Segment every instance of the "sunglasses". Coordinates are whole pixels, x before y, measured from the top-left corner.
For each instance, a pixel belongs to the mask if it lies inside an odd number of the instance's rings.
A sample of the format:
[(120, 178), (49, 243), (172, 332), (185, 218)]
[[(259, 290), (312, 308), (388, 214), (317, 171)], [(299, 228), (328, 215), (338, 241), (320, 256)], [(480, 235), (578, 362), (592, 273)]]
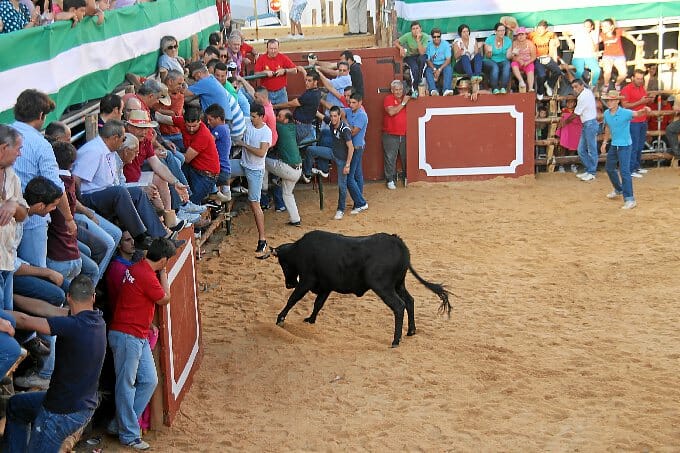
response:
[(219, 58), (224, 59), (228, 58), (228, 55), (224, 54), (221, 54), (219, 57)]
[(166, 50), (178, 49), (178, 45), (176, 44), (171, 46), (166, 47)]
[(433, 39), (441, 38), (441, 35), (433, 35), (433, 37), (432, 35)]

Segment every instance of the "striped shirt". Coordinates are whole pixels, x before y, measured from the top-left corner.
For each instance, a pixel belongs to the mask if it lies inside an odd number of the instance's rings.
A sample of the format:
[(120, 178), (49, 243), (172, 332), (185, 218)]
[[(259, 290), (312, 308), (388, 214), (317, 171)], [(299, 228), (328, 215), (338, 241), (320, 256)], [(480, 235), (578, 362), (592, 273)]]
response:
[[(27, 123), (16, 121), (11, 125), (23, 135), (23, 143), (21, 149), (21, 154), (17, 159), (14, 165), (14, 170), (21, 181), (22, 189), (24, 191), (28, 182), (37, 176), (43, 176), (53, 182), (64, 191), (64, 185), (59, 176), (59, 168), (51, 146), (41, 133)], [(44, 225), (48, 223), (50, 219), (49, 215), (42, 217), (38, 215), (31, 215), (25, 222), (23, 226), (24, 230), (30, 230)]]

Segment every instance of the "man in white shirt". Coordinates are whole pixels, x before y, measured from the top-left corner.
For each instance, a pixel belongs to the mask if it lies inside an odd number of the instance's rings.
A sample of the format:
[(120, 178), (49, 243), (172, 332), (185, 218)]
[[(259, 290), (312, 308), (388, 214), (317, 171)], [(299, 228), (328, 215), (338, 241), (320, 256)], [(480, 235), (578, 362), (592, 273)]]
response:
[(574, 79), (571, 83), (573, 89), (577, 96), (577, 103), (574, 113), (580, 117), (583, 127), (581, 136), (578, 147), (578, 155), (585, 168), (585, 172), (575, 175), (585, 182), (595, 180), (599, 156), (597, 146), (597, 135), (599, 127), (597, 120), (597, 112), (596, 101), (594, 95), (581, 79)]

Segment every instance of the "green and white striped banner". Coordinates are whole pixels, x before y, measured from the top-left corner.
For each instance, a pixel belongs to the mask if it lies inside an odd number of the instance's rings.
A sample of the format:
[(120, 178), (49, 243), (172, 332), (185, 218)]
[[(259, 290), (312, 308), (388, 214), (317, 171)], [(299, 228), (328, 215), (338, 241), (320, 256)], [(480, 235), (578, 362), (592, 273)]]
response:
[(0, 35), (0, 87), (0, 122), (7, 123), (13, 121), (12, 109), (19, 93), (26, 89), (33, 88), (46, 92), (56, 101), (57, 109), (50, 117), (56, 119), (71, 105), (99, 98), (110, 92), (123, 81), (127, 72), (145, 75), (155, 72), (161, 36), (172, 35), (180, 41), (180, 55), (190, 56), (190, 37), (197, 33), (202, 47), (206, 46), (209, 33), (218, 29), (218, 20), (214, 0), (160, 0), (152, 3), (143, 3), (107, 12), (105, 23), (98, 27), (93, 18), (88, 18), (71, 29), (70, 21)]
[(470, 26), (472, 31), (491, 30), (502, 16), (514, 16), (521, 26), (532, 27), (543, 18), (553, 25), (576, 24), (587, 18), (595, 20), (613, 17), (617, 20), (646, 19), (680, 15), (680, 0), (639, 0), (634, 2), (627, 0), (573, 0), (569, 1), (533, 0), (419, 0), (397, 0), (395, 4), (398, 20), (397, 26), (400, 33), (410, 32), (410, 21), (418, 20), (426, 32), (435, 27), (441, 28), (444, 33), (454, 33), (459, 25), (464, 23)]

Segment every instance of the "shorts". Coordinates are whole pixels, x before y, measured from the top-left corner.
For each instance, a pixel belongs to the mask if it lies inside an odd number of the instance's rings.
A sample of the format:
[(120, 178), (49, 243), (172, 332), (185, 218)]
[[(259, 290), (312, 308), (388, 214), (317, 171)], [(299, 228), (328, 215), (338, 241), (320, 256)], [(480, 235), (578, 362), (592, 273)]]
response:
[(263, 182), (264, 174), (264, 169), (254, 170), (246, 167), (242, 167), (246, 178), (248, 182), (248, 200), (251, 202), (260, 202), (261, 191)]
[(306, 1), (303, 2), (298, 4), (294, 4), (291, 8), (289, 15), (290, 20), (294, 22), (300, 22), (302, 14), (307, 5)]
[(533, 73), (534, 71), (534, 64), (535, 63), (531, 62), (525, 65), (520, 65), (520, 63), (515, 61), (514, 61), (512, 62), (511, 63), (511, 67), (518, 67), (522, 72), (527, 73)]

